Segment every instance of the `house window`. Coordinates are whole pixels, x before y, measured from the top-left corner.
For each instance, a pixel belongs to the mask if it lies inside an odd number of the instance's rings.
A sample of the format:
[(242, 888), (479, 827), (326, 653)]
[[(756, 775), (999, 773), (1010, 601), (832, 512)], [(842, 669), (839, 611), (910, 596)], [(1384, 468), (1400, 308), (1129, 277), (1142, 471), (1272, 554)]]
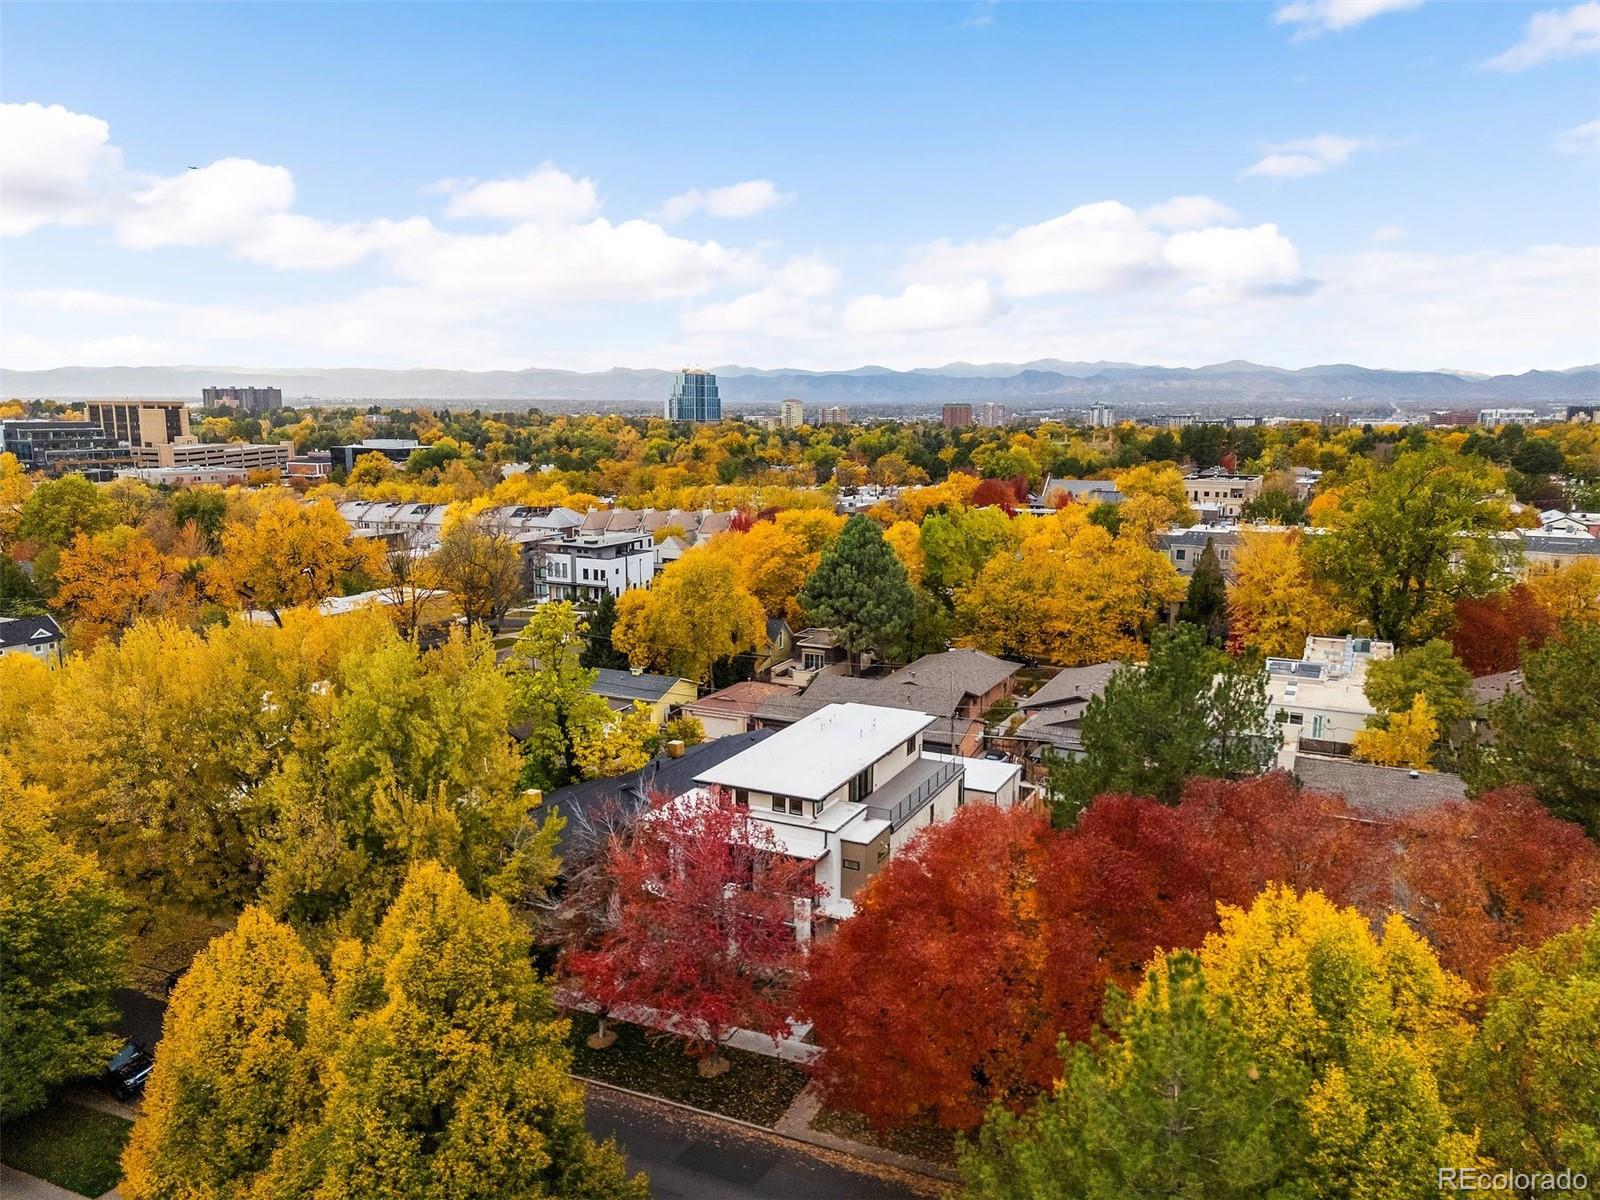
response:
[(803, 811), (803, 801), (797, 798), (774, 795), (772, 799), (772, 807), (775, 812), (787, 812), (794, 815), (801, 815)]
[(842, 859), (842, 865), (845, 870), (856, 871), (861, 870), (861, 865), (858, 860), (848, 859)]
[(734, 790), (734, 801), (736, 805), (743, 807), (748, 807), (749, 802), (749, 798), (747, 789), (740, 788)]
[(821, 652), (813, 651), (804, 651), (802, 655), (802, 665), (804, 670), (820, 670), (824, 664), (824, 657)]
[(915, 754), (916, 742), (915, 734), (907, 740), (903, 748), (905, 753), (909, 756)]
[(1303, 714), (1299, 713), (1290, 713), (1288, 720), (1290, 725), (1298, 726), (1303, 725)]
[(856, 802), (862, 801), (872, 790), (873, 767), (869, 766), (850, 780), (848, 796), (849, 800)]
[(890, 850), (890, 845), (886, 842), (879, 846), (877, 852), (876, 861), (881, 864), (889, 856)]
[(1175, 549), (1175, 558), (1179, 561), (1184, 561), (1186, 557), (1186, 551), (1181, 548)]

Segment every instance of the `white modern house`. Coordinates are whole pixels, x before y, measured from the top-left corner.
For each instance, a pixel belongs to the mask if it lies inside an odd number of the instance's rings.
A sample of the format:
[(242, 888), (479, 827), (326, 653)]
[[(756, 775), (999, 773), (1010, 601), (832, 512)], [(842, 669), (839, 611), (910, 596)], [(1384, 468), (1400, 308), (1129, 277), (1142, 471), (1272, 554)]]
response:
[(770, 829), (782, 854), (815, 864), (816, 880), (828, 893), (818, 907), (821, 914), (841, 919), (854, 913), (851, 896), (921, 829), (950, 818), (963, 802), (965, 761), (924, 753), (920, 739), (934, 717), (915, 711), (854, 703), (829, 705), (696, 776), (697, 792), (721, 791), (749, 810), (751, 818)]
[(580, 536), (542, 543), (543, 562), (541, 576), (551, 599), (596, 602), (606, 593), (618, 598), (627, 589), (649, 586), (656, 572), (656, 554), (653, 534), (647, 532), (582, 534)]
[(1007, 810), (1017, 805), (1022, 798), (1021, 786), (1022, 768), (1020, 764), (998, 759), (963, 757), (929, 751), (927, 757), (960, 765), (964, 770), (963, 803), (988, 803)]
[(1352, 637), (1310, 637), (1300, 659), (1268, 658), (1265, 665), (1269, 712), (1283, 734), (1283, 754), (1291, 760), (1298, 746), (1301, 751), (1347, 753), (1355, 734), (1366, 728), (1366, 720), (1377, 713), (1363, 692), (1368, 663), (1394, 657), (1392, 643)]

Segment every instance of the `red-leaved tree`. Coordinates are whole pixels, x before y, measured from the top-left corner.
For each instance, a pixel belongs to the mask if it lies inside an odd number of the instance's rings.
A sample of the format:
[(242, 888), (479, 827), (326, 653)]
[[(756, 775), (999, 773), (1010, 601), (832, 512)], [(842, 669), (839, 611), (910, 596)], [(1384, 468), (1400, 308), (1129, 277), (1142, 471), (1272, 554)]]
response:
[(1520, 946), (1534, 945), (1584, 922), (1600, 905), (1600, 848), (1577, 825), (1555, 817), (1524, 790), (1503, 787), (1461, 804), (1450, 804), (1412, 818), (1404, 828), (1400, 874), (1411, 891), (1411, 912), (1418, 926), (1435, 946), (1442, 964), (1482, 989), (1497, 961)]
[(797, 903), (808, 906), (823, 897), (811, 863), (783, 855), (771, 830), (724, 796), (695, 793), (678, 800), (658, 798), (627, 835), (610, 840), (605, 874), (612, 892), (610, 924), (591, 945), (568, 949), (561, 960), (564, 978), (609, 1013), (632, 1006), (655, 1010), (701, 1055), (701, 1073), (714, 1076), (728, 1066), (717, 1050), (724, 1035), (739, 1027), (781, 1036), (789, 1029), (793, 1010), (791, 986), (803, 972), (807, 953), (795, 926)]
[(973, 492), (969, 503), (974, 507), (997, 506), (1008, 514), (1014, 514), (1018, 505), (1027, 503), (1028, 495), (1027, 477), (1019, 475), (1011, 478), (984, 478)]
[(1454, 612), (1454, 622), (1449, 635), (1453, 653), (1475, 677), (1518, 669), (1524, 652), (1540, 648), (1555, 630), (1557, 623), (1526, 585), (1518, 583), (1505, 590), (1480, 598), (1465, 597), (1457, 601)]
[(1141, 797), (1097, 796), (1072, 829), (1055, 831), (1025, 812), (970, 805), (950, 821), (927, 829), (854, 897), (857, 914), (814, 954), (801, 1002), (827, 1052), (815, 1068), (827, 1104), (860, 1112), (881, 1129), (927, 1117), (952, 1130), (972, 1128), (992, 1101), (1020, 1105), (1051, 1084), (1058, 1072), (1057, 1038), (1086, 1039), (1100, 1022), (1106, 984), (1135, 987), (1155, 950), (1193, 948), (1218, 926), (1217, 904), (1247, 905), (1269, 881), (1322, 890), (1343, 902), (1382, 899), (1395, 834), (1353, 819), (1342, 798), (1297, 791), (1287, 775), (1233, 782), (1209, 781), (1191, 787), (1175, 809)]
[(931, 827), (895, 856), (854, 899), (857, 912), (811, 954), (810, 977), (801, 992), (802, 1005), (826, 1051), (815, 1067), (829, 1105), (861, 1113), (883, 1129), (926, 1115), (951, 1128), (970, 1128), (991, 1100), (1037, 1086), (1057, 1064), (1058, 1015), (1044, 1004), (1043, 935), (1037, 897), (1050, 831), (1046, 821), (1025, 811), (970, 804), (945, 823)]

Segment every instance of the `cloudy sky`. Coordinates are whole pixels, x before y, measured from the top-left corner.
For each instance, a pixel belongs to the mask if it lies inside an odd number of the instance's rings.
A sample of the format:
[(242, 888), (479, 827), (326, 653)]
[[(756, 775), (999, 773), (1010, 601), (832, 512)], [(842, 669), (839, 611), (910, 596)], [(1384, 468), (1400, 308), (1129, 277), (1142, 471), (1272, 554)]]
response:
[(1600, 0), (1556, 7), (1440, 0), (1295, 0), (1286, 3), (509, 6), (6, 4), (0, 20), (0, 366), (177, 364), (589, 369), (729, 363), (823, 369), (1060, 357), (1193, 365), (1229, 359), (1495, 371), (1566, 367), (1600, 360)]

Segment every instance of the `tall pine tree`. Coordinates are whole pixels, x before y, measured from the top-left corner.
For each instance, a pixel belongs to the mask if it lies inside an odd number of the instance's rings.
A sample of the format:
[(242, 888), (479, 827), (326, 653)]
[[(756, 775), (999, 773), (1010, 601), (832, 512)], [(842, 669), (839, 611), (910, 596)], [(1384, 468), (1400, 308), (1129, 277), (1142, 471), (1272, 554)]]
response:
[(903, 565), (885, 539), (877, 523), (859, 514), (848, 521), (837, 539), (823, 552), (819, 564), (799, 594), (798, 601), (811, 620), (832, 630), (853, 659), (869, 650), (882, 659), (896, 660), (908, 652), (914, 622), (915, 600)]
[(1228, 632), (1228, 607), (1226, 583), (1217, 552), (1212, 540), (1208, 538), (1190, 581), (1187, 594), (1180, 613), (1181, 619), (1199, 627), (1204, 631), (1207, 643), (1219, 647), (1226, 645)]

